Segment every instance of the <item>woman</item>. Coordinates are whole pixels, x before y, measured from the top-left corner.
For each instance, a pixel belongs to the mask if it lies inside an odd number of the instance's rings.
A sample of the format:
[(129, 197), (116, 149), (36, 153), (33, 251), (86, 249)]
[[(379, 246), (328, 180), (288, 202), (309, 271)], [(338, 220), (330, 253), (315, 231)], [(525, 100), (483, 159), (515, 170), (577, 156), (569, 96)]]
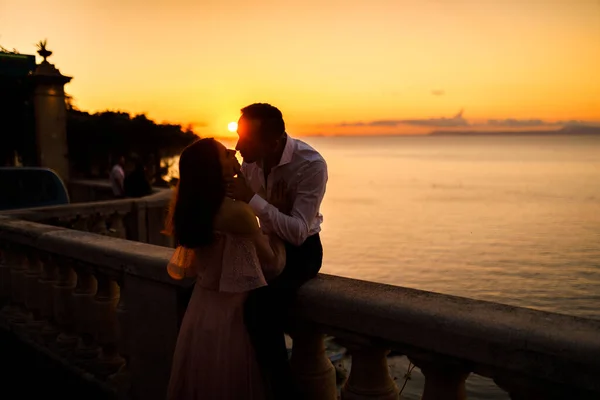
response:
[(285, 248), (277, 238), (262, 234), (255, 217), (248, 205), (225, 197), (226, 185), (240, 169), (234, 153), (213, 139), (202, 139), (191, 145), (182, 152), (179, 163), (180, 178), (174, 203), (167, 224), (178, 246), (168, 267), (169, 275), (175, 279), (195, 276), (196, 284), (181, 326), (174, 356), (168, 392), (168, 400), (221, 399), (264, 399), (266, 395), (256, 358), (244, 324), (243, 307), (249, 291), (267, 284), (267, 280), (280, 273), (285, 262)]

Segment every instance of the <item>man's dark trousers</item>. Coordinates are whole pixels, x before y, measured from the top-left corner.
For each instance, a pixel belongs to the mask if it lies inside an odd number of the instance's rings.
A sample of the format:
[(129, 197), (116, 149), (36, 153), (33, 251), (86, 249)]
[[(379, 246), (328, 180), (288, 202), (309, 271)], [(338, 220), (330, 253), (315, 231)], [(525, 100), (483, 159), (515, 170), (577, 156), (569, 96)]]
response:
[(289, 307), (295, 299), (297, 291), (303, 284), (317, 275), (322, 265), (323, 250), (319, 234), (315, 234), (307, 238), (302, 245), (296, 247), (286, 242), (286, 264), (283, 272), (266, 286), (254, 290), (250, 293), (245, 305), (245, 322), (264, 378), (275, 400), (295, 399), (297, 395), (290, 369), (284, 335), (284, 329)]

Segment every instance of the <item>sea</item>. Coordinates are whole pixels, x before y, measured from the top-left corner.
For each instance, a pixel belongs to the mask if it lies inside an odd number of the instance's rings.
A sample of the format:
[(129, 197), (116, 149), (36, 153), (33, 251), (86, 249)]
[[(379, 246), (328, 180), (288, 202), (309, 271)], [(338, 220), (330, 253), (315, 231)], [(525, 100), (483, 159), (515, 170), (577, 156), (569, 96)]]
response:
[[(329, 177), (325, 198), (321, 208), (324, 218), (321, 235), (324, 248), (324, 261), (322, 272), (342, 276), (577, 316), (600, 319), (600, 136), (390, 136), (310, 137), (300, 138), (318, 150), (327, 161)], [(472, 376), (467, 381), (469, 399), (509, 399), (490, 379)], [(420, 373), (415, 370), (403, 393), (403, 398), (419, 399), (423, 382)], [(408, 363), (403, 357), (393, 361), (392, 372), (402, 387)], [(234, 142), (222, 141), (232, 147)]]

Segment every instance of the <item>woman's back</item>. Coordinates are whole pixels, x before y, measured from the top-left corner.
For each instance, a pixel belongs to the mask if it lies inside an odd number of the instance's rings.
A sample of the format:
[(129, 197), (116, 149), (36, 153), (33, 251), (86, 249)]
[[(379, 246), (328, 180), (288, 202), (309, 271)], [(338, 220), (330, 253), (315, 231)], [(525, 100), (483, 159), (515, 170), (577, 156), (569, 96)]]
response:
[[(231, 203), (223, 207), (217, 219), (215, 237), (211, 245), (197, 249), (177, 249), (169, 266), (169, 272), (173, 277), (196, 276), (196, 284), (182, 323), (174, 357), (168, 399), (264, 399), (264, 392), (259, 367), (245, 327), (243, 316), (243, 306), (249, 291), (267, 284), (266, 276), (275, 274), (282, 269), (285, 256), (283, 244), (267, 238), (245, 217), (256, 218), (251, 215), (242, 216), (248, 211)], [(266, 251), (271, 257), (264, 257)]]

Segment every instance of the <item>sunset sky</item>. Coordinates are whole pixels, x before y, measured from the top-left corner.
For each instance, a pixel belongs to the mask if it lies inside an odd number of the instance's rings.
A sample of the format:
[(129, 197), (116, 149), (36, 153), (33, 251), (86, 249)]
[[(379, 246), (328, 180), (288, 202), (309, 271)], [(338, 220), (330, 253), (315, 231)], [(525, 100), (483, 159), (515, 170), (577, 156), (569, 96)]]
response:
[[(0, 0), (0, 45), (27, 54), (35, 53), (35, 43), (45, 38), (54, 54), (50, 59), (64, 74), (75, 77), (66, 87), (80, 109), (94, 112), (108, 109), (147, 113), (151, 119), (194, 125), (199, 135), (225, 135), (228, 122), (238, 119), (240, 107), (256, 101), (273, 103), (282, 110), (291, 134), (398, 133), (424, 132), (442, 127), (534, 127), (571, 120), (600, 122), (600, 0), (300, 0), (102, 0)], [(462, 118), (452, 118), (463, 108)]]

